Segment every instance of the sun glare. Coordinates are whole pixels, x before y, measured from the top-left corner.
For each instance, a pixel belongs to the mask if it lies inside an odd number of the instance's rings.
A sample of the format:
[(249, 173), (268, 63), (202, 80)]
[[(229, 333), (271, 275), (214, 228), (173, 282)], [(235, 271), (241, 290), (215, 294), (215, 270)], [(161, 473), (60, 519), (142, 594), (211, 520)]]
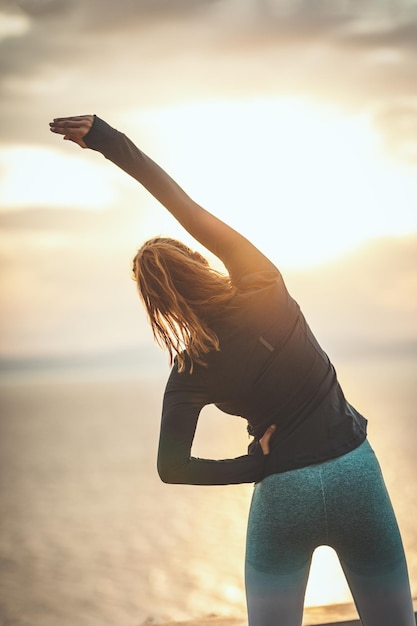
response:
[(307, 266), (329, 260), (371, 238), (392, 234), (400, 235), (417, 229), (417, 181), (405, 164), (393, 161), (383, 150), (382, 143), (367, 116), (348, 116), (335, 109), (293, 98), (252, 99), (239, 102), (217, 101), (128, 113), (127, 120), (130, 129), (136, 124), (154, 138), (155, 151), (165, 159), (164, 164), (195, 199), (248, 236), (280, 265)]
[(18, 37), (27, 33), (30, 29), (30, 20), (24, 13), (12, 13), (0, 11), (0, 40), (10, 37)]
[[(39, 147), (16, 147), (0, 150), (0, 204), (5, 208), (37, 207), (102, 209), (108, 207), (116, 199), (116, 190), (109, 180), (109, 172), (103, 173), (100, 164), (96, 164), (85, 158), (78, 158), (74, 156), (64, 156), (61, 152)], [(75, 150), (75, 146), (71, 145), (67, 147)]]

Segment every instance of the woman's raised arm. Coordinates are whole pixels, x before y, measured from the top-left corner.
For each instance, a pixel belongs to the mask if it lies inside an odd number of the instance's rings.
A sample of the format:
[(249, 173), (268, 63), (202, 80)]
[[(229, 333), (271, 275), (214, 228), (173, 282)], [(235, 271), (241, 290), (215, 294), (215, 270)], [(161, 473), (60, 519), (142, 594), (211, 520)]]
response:
[(245, 238), (236, 231), (192, 200), (178, 184), (156, 163), (145, 154), (124, 135), (96, 116), (85, 115), (54, 119), (50, 124), (51, 131), (63, 135), (64, 139), (73, 141), (82, 147), (98, 151), (142, 184), (177, 220), (195, 239), (223, 261), (234, 281), (246, 274), (258, 271), (277, 271), (272, 263)]

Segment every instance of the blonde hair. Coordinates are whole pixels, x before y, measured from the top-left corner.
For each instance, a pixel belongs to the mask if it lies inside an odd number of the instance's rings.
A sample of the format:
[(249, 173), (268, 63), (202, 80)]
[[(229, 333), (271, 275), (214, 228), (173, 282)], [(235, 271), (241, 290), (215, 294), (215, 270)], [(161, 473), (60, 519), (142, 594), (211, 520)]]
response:
[(220, 350), (219, 339), (209, 324), (210, 320), (219, 309), (227, 304), (236, 292), (229, 277), (210, 268), (206, 259), (175, 239), (157, 237), (146, 242), (138, 251), (133, 261), (133, 273), (142, 300), (146, 309), (155, 339), (160, 346), (168, 350), (171, 364), (176, 356), (179, 372), (184, 371), (188, 365), (191, 373), (194, 363), (205, 365), (203, 355), (213, 350)]

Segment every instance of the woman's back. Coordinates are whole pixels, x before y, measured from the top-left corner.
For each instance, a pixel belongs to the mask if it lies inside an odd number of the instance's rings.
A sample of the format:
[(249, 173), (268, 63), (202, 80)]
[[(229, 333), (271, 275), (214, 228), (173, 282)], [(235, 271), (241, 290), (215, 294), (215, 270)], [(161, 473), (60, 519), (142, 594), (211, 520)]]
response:
[[(220, 350), (205, 355), (206, 366), (197, 365), (192, 372), (179, 373), (174, 365), (165, 393), (164, 414), (161, 436), (165, 434), (164, 428), (171, 420), (192, 424), (195, 417), (206, 404), (215, 404), (224, 412), (241, 416), (249, 421), (249, 432), (259, 439), (269, 425), (276, 424), (276, 431), (271, 440), (271, 452), (267, 461), (266, 473), (284, 471), (329, 459), (351, 450), (364, 440), (366, 433), (366, 420), (347, 403), (337, 380), (335, 370), (309, 328), (297, 304), (288, 293), (280, 274), (278, 270), (244, 275), (239, 282), (237, 294), (212, 322), (212, 326), (219, 338)], [(193, 429), (192, 425), (187, 438), (192, 441)]]

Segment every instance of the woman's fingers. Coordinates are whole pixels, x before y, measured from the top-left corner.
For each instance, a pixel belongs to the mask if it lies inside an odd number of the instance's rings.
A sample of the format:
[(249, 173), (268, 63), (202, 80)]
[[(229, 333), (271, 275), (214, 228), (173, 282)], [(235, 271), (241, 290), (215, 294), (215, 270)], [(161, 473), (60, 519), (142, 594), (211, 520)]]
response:
[(72, 121), (80, 121), (92, 118), (94, 116), (90, 115), (80, 115), (78, 116), (72, 116), (58, 117), (53, 119), (53, 122), (57, 122)]
[(90, 129), (93, 123), (94, 116), (90, 115), (83, 116), (76, 116), (72, 117), (56, 118), (49, 124), (52, 131), (58, 133), (63, 134), (67, 131), (71, 133), (82, 133), (86, 134)]
[(262, 451), (264, 455), (268, 455), (270, 451), (269, 446), (269, 441), (273, 434), (276, 429), (276, 425), (272, 425), (267, 428), (267, 429), (262, 437), (259, 441)]
[(70, 140), (85, 148), (87, 147), (83, 139), (92, 127), (94, 120), (94, 115), (83, 115), (81, 116), (76, 116), (56, 118), (49, 124), (51, 132), (63, 135), (65, 140)]
[(76, 127), (81, 125), (79, 124), (87, 124), (91, 125), (93, 121), (94, 117), (93, 115), (84, 115), (80, 116), (70, 116), (64, 117), (54, 118), (51, 124), (60, 126), (64, 125), (68, 127)]

